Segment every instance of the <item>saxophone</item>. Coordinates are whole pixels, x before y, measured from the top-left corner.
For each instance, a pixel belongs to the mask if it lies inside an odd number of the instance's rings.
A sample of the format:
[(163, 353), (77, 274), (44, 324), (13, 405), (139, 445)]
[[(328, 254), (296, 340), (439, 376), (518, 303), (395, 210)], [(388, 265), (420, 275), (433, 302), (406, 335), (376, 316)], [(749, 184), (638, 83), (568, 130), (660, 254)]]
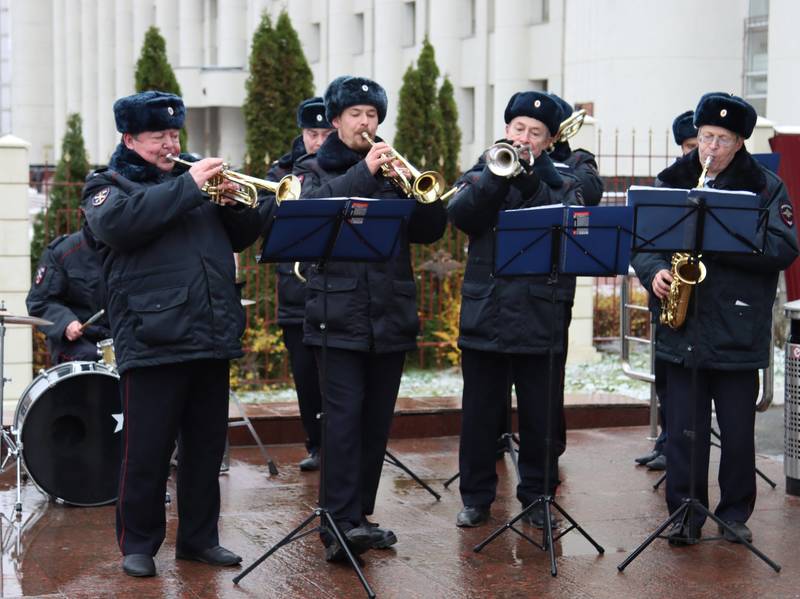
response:
[[(674, 252), (671, 258), (671, 270), (672, 280), (667, 298), (661, 299), (660, 323), (674, 329), (678, 329), (684, 324), (693, 287), (703, 281), (706, 275), (705, 265), (699, 259), (700, 255), (695, 260), (690, 253), (682, 252)], [(696, 187), (703, 187), (705, 177), (713, 157), (709, 155), (706, 159)]]

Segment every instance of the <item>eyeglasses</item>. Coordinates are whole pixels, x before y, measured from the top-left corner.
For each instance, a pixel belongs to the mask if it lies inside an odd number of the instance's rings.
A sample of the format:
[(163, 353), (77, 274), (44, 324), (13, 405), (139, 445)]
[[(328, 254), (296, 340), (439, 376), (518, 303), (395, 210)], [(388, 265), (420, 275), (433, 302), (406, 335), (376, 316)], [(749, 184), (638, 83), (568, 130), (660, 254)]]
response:
[(714, 135), (710, 133), (703, 133), (698, 136), (699, 142), (705, 145), (711, 145), (715, 139), (720, 147), (727, 148), (731, 146), (736, 142), (736, 138), (725, 135)]

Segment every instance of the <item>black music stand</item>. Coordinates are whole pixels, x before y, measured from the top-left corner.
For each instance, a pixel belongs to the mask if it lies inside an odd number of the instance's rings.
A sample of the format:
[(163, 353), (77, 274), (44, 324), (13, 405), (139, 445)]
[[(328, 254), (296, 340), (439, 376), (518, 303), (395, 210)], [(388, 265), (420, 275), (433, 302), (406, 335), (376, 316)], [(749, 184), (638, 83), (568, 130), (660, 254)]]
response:
[[(634, 251), (666, 253), (671, 252), (687, 252), (690, 256), (690, 261), (699, 262), (701, 255), (716, 254), (763, 255), (766, 242), (768, 210), (757, 207), (757, 195), (747, 192), (733, 192), (703, 188), (688, 190), (632, 187), (627, 197), (634, 206), (634, 228), (635, 232)], [(691, 439), (689, 497), (684, 498), (680, 507), (658, 526), (655, 531), (622, 562), (617, 566), (620, 573), (671, 524), (678, 521), (683, 525), (689, 524), (694, 509), (710, 518), (723, 530), (729, 533), (777, 572), (782, 568), (731, 528), (697, 499), (695, 486), (697, 413), (693, 408), (691, 416), (691, 429), (682, 432)], [(691, 368), (693, 404), (698, 400), (698, 365), (694, 359)], [(696, 285), (693, 294), (693, 318), (698, 318), (703, 285)], [(687, 539), (687, 544), (696, 544), (699, 540)], [(705, 540), (716, 540), (720, 537), (713, 537)]]
[[(556, 374), (554, 346), (557, 334), (558, 310), (555, 284), (559, 275), (607, 275), (627, 273), (630, 252), (631, 210), (627, 207), (566, 207), (560, 205), (499, 212), (495, 233), (494, 277), (526, 276), (548, 274), (551, 288), (550, 304), (553, 312), (548, 353), (548, 388), (545, 413), (546, 423), (544, 467), (544, 493), (475, 547), (473, 551), (478, 552), (507, 530), (511, 530), (535, 546), (549, 553), (551, 576), (557, 576), (555, 542), (575, 528), (602, 555), (605, 550), (555, 500), (550, 488), (554, 404), (553, 379)], [(544, 526), (541, 544), (514, 526), (516, 523), (539, 505), (544, 508)], [(554, 535), (551, 507), (557, 510), (571, 525)]]
[[(328, 261), (386, 262), (396, 253), (401, 232), (415, 204), (408, 200), (375, 200), (355, 198), (332, 198), (328, 199), (305, 199), (298, 201), (281, 203), (273, 213), (259, 262), (317, 261), (317, 269), (323, 273), (323, 312), (321, 358), (319, 363), (322, 402), (319, 416), (321, 428), (319, 504), (306, 519), (233, 579), (235, 585), (267, 558), (282, 547), (315, 532), (329, 531), (344, 550), (348, 561), (355, 571), (368, 596), (372, 599), (376, 596), (361, 570), (358, 559), (352, 552), (344, 536), (326, 506), (325, 480), (327, 448), (326, 415), (327, 318)], [(320, 524), (309, 530), (304, 529), (318, 517)]]

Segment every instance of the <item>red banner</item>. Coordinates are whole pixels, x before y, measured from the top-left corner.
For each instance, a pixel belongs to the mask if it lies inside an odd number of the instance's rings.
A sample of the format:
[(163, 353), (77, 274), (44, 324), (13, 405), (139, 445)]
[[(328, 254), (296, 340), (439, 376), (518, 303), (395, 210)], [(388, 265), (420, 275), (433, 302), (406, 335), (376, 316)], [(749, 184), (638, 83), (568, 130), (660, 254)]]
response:
[[(770, 145), (773, 151), (780, 154), (780, 162), (778, 174), (786, 186), (795, 214), (800, 214), (800, 134), (776, 134), (776, 136), (770, 139)], [(787, 297), (789, 301), (800, 299), (800, 260), (796, 260), (785, 272), (787, 288)]]

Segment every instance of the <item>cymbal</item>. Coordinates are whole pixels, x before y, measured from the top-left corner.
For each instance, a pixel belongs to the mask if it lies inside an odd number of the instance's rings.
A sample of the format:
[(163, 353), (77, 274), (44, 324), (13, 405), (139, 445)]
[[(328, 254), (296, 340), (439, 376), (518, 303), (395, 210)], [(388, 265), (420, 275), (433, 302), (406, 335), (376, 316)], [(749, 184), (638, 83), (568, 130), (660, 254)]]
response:
[(255, 300), (247, 299), (241, 299), (241, 305), (244, 306), (255, 305), (256, 303), (256, 301)]
[(0, 323), (11, 324), (19, 324), (35, 326), (48, 326), (53, 324), (53, 322), (45, 319), (31, 316), (22, 316), (7, 314), (0, 312)]

